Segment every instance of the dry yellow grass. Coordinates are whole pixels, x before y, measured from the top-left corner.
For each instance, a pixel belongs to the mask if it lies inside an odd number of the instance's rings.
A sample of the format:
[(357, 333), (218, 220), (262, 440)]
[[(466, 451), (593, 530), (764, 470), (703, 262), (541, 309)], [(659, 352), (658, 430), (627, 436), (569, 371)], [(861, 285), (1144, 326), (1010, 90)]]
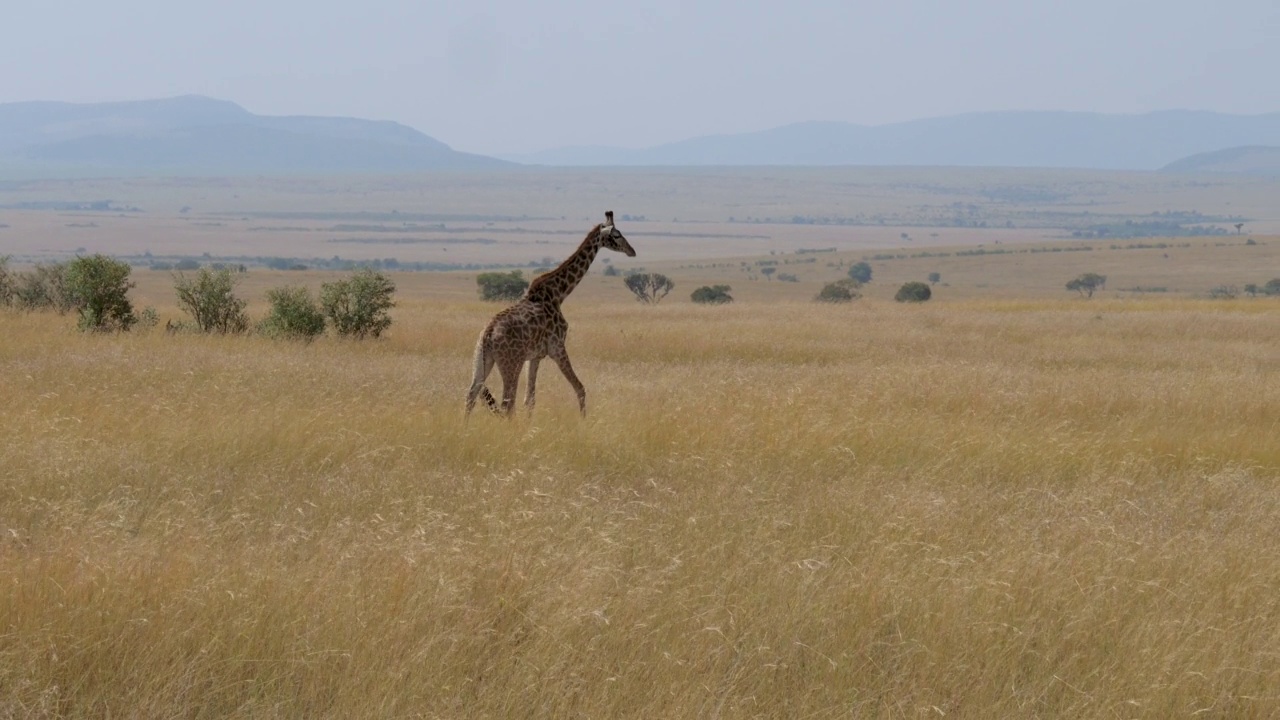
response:
[[(465, 298), (466, 278), (404, 275), (390, 338), (373, 343), (321, 340), (307, 346), (255, 338), (76, 334), (67, 318), (0, 312), (0, 717), (1273, 717), (1280, 713), (1280, 381), (1280, 314), (1274, 301), (993, 299), (904, 307), (872, 298), (843, 308), (784, 301), (711, 308), (672, 303), (648, 309), (590, 282), (568, 304), (573, 359), (588, 389), (589, 417), (578, 418), (571, 390), (552, 368), (544, 372), (534, 417), (461, 419), (473, 340), (495, 308)], [(138, 290), (169, 314), (155, 282)]]

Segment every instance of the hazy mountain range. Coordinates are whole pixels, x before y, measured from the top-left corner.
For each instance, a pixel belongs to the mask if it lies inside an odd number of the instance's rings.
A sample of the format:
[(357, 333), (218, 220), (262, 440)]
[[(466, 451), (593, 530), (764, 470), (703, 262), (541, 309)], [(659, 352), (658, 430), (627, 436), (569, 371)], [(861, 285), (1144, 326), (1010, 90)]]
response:
[(504, 167), (511, 163), (493, 158), (454, 151), (442, 142), (396, 122), (327, 117), (273, 117), (256, 115), (233, 103), (197, 96), (184, 96), (170, 99), (94, 104), (39, 102), (0, 104), (0, 161), (55, 170), (240, 174), (374, 172), (408, 172), (440, 169)]
[(752, 133), (708, 136), (636, 150), (607, 147), (570, 147), (505, 157), (518, 162), (554, 165), (858, 165), (1046, 167), (1155, 170), (1193, 154), (1241, 146), (1280, 146), (1280, 113), (1246, 116), (1194, 111), (1165, 111), (1138, 115), (1114, 115), (1072, 112), (1007, 112), (975, 113), (875, 126), (836, 122), (805, 122)]
[(454, 151), (444, 143), (400, 123), (349, 118), (258, 116), (230, 102), (195, 96), (166, 99), (94, 104), (35, 102), (0, 104), (0, 166), (45, 173), (275, 174), (365, 172), (387, 173), (515, 167), (514, 163), (585, 166), (802, 165), (982, 166), (1045, 167), (1247, 173), (1280, 176), (1280, 113), (1246, 116), (1196, 111), (1162, 111), (1137, 116), (1071, 112), (1009, 112), (975, 113), (876, 126), (836, 122), (805, 122), (752, 133), (700, 137), (648, 148), (574, 147), (496, 158)]

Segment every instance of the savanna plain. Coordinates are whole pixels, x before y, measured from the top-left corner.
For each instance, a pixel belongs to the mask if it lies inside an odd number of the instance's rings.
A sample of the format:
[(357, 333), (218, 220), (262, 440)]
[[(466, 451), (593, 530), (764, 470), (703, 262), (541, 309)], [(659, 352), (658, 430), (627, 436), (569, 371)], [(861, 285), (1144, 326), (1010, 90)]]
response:
[[(640, 305), (601, 260), (565, 304), (573, 362), (588, 391), (586, 418), (555, 368), (544, 364), (534, 414), (461, 416), (476, 336), (499, 306), (476, 300), (474, 271), (390, 273), (398, 286), (391, 330), (375, 342), (322, 337), (311, 343), (153, 331), (86, 335), (69, 316), (0, 310), (0, 717), (120, 717), (1273, 718), (1280, 708), (1280, 298), (1208, 291), (1280, 276), (1280, 238), (1264, 234), (1084, 241), (1060, 230), (909, 225), (740, 225), (709, 211), (695, 230), (713, 252), (693, 256), (667, 203), (698, 204), (692, 191), (672, 200), (653, 177), (621, 172), (613, 189), (560, 213), (511, 252), (564, 257), (605, 208), (665, 218), (619, 224), (639, 253), (632, 263), (669, 275), (677, 287), (660, 305)], [(167, 192), (175, 208), (155, 218), (25, 207), (0, 215), (4, 253), (35, 259), (70, 242), (123, 255), (180, 243), (219, 255), (218, 232), (250, 247), (262, 218), (222, 226), (163, 180), (112, 186), (127, 205)], [(317, 203), (285, 200), (290, 257), (332, 255)], [(263, 289), (290, 283), (317, 287), (341, 272), (249, 268), (239, 289), (261, 316)], [(180, 320), (169, 272), (136, 268), (134, 302)], [(817, 290), (866, 257), (876, 274), (852, 304), (815, 304)], [(1172, 210), (1131, 189), (1164, 179), (1107, 178), (1109, 201), (1135, 215)], [(735, 175), (760, 208), (790, 216), (795, 198)], [(897, 284), (939, 273), (928, 303), (893, 303)], [(702, 283), (731, 284), (736, 303), (695, 306), (688, 293)], [(1088, 299), (1062, 286), (1083, 271), (1108, 275), (1107, 286)], [(494, 245), (460, 242), (447, 247), (486, 264), (502, 261)], [(1031, 208), (974, 196), (971, 204), (1001, 220)], [(234, 215), (239, 192), (262, 204), (264, 194), (204, 183)], [(906, 184), (952, 207), (935, 172)], [(882, 193), (846, 213), (851, 219), (901, 194), (878, 180)], [(535, 227), (525, 218), (471, 222), (475, 239), (505, 224)], [(734, 184), (698, 179), (712, 208)], [(49, 184), (20, 191), (78, 196), (79, 188)], [(396, 245), (402, 253), (442, 250), (426, 242)], [(795, 283), (760, 276), (771, 261)]]

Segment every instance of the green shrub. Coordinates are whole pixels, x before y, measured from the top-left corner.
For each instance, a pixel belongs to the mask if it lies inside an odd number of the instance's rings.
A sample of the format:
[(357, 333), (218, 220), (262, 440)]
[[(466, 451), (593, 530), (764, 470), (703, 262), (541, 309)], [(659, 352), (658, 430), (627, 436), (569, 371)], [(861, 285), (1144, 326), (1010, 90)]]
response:
[(723, 304), (733, 302), (733, 298), (729, 294), (731, 287), (727, 285), (717, 285), (713, 286), (704, 286), (697, 289), (690, 295), (693, 302), (701, 304)]
[(310, 341), (324, 332), (325, 326), (325, 317), (318, 303), (311, 295), (308, 289), (302, 286), (286, 286), (267, 290), (267, 297), (270, 307), (268, 314), (258, 325), (259, 332), (272, 337)]
[(138, 329), (148, 330), (157, 326), (159, 319), (158, 313), (154, 307), (150, 306), (145, 306), (137, 315), (137, 321), (134, 327)]
[(7, 256), (0, 256), (0, 307), (12, 305), (15, 293), (15, 289), (14, 285), (16, 278), (14, 274), (9, 270), (8, 263), (11, 257)]
[(129, 281), (132, 266), (101, 254), (86, 257), (79, 257), (67, 264), (64, 275), (65, 289), (74, 307), (80, 314), (78, 325), (83, 331), (127, 331), (138, 321), (127, 296), (128, 290), (135, 285)]
[(324, 315), (328, 318), (339, 335), (362, 339), (367, 336), (376, 338), (391, 325), (389, 310), (395, 305), (391, 298), (395, 290), (394, 282), (381, 273), (370, 269), (363, 269), (352, 274), (348, 279), (322, 285), (320, 300)]
[(870, 282), (872, 278), (872, 267), (866, 262), (859, 262), (852, 265), (848, 271), (848, 275), (851, 279), (864, 284)]
[(1265, 283), (1262, 289), (1263, 293), (1270, 296), (1280, 295), (1280, 278), (1274, 278)]
[(16, 274), (13, 286), (13, 303), (23, 310), (53, 310), (61, 314), (73, 310), (73, 304), (65, 283), (66, 264), (54, 263), (49, 265), (37, 264), (32, 271)]
[(238, 280), (229, 269), (217, 270), (202, 267), (192, 279), (180, 272), (173, 275), (179, 307), (192, 316), (195, 325), (201, 332), (231, 334), (244, 332), (249, 327), (249, 320), (244, 310), (247, 302), (235, 296), (234, 289)]
[(856, 281), (848, 280), (844, 280), (830, 283), (824, 286), (815, 298), (816, 302), (839, 303), (843, 303), (850, 302), (860, 296), (856, 291), (857, 286)]
[(931, 290), (928, 284), (916, 281), (912, 281), (903, 284), (899, 289), (895, 295), (895, 300), (899, 302), (923, 302), (931, 299)]
[(522, 277), (522, 272), (517, 269), (507, 273), (499, 272), (480, 273), (476, 279), (481, 299), (487, 301), (511, 301), (518, 300), (529, 286), (529, 282)]

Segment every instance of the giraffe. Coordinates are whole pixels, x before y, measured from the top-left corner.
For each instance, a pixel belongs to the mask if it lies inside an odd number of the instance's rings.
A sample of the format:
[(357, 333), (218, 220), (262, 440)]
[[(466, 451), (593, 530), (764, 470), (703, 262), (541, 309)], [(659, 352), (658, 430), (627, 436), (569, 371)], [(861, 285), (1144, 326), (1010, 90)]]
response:
[[(529, 365), (526, 407), (531, 413), (535, 403), (537, 372), (543, 357), (551, 357), (577, 394), (580, 412), (586, 416), (586, 391), (573, 369), (566, 348), (568, 324), (561, 311), (561, 304), (584, 277), (601, 247), (634, 257), (636, 253), (614, 224), (613, 211), (606, 211), (606, 222), (593, 227), (573, 254), (553, 270), (534, 279), (521, 298), (513, 305), (497, 314), (484, 329), (477, 343), (474, 356), (474, 372), (466, 403), (466, 416), (470, 415), (478, 397), (482, 397), (490, 409), (510, 417), (514, 409), (520, 372), (526, 360)], [(484, 383), (496, 363), (503, 382), (503, 399), (500, 407)]]

